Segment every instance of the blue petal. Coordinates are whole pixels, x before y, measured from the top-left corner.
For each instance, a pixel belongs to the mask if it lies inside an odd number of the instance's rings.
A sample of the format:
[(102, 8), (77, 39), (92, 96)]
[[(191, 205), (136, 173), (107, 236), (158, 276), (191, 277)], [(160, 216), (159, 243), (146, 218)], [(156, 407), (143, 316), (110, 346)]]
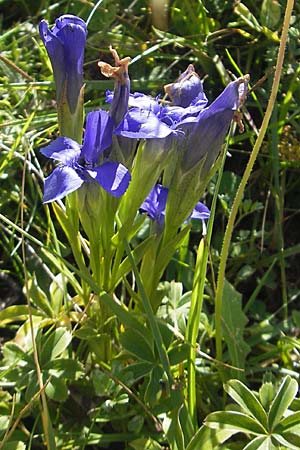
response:
[(159, 104), (158, 99), (154, 99), (153, 97), (143, 94), (144, 93), (135, 92), (135, 93), (129, 95), (129, 106), (147, 110), (151, 111), (156, 115), (158, 115), (161, 109), (160, 105)]
[(209, 219), (210, 215), (210, 211), (203, 203), (199, 202), (198, 202), (189, 218), (194, 219), (200, 219), (202, 220)]
[(207, 102), (206, 96), (203, 91), (202, 83), (199, 77), (195, 71), (193, 65), (189, 65), (185, 72), (182, 73), (178, 79), (177, 82), (169, 84), (165, 86), (165, 91), (170, 97), (174, 105), (179, 106), (186, 108), (197, 98)]
[(168, 188), (165, 187), (159, 184), (156, 184), (151, 191), (146, 199), (142, 204), (140, 208), (140, 212), (146, 212), (148, 216), (159, 223), (163, 223), (164, 221), (165, 211), (167, 199), (168, 192)]
[(87, 170), (88, 174), (102, 186), (107, 192), (116, 197), (119, 197), (123, 195), (127, 189), (131, 178), (129, 171), (121, 164), (116, 162), (111, 162), (109, 161), (91, 170)]
[(178, 129), (186, 133), (186, 152), (183, 159), (184, 170), (188, 170), (200, 161), (204, 156), (206, 158), (203, 169), (205, 171), (209, 170), (214, 163), (220, 152), (230, 125), (234, 112), (240, 105), (240, 91), (239, 87), (241, 83), (245, 84), (245, 80), (241, 78), (229, 84), (224, 90), (210, 106), (202, 110), (196, 118), (196, 122), (192, 124), (195, 118), (190, 117), (185, 119), (178, 125)]
[(65, 68), (64, 47), (62, 41), (50, 30), (46, 21), (42, 20), (39, 25), (39, 30), (40, 36), (44, 44), (50, 59), (53, 70), (57, 93), (57, 98), (60, 98), (62, 94), (65, 80), (66, 77)]
[(70, 25), (75, 25), (81, 27), (85, 33), (86, 35), (87, 33), (87, 27), (85, 21), (79, 17), (74, 15), (68, 14), (67, 14), (60, 16), (55, 22), (55, 26), (52, 30), (54, 34), (56, 34), (67, 25), (72, 24)]
[(233, 111), (238, 109), (240, 105), (239, 96), (240, 87), (241, 83), (241, 78), (240, 78), (228, 84), (223, 91), (217, 98), (209, 107), (210, 113), (214, 114), (220, 111), (229, 110)]
[(83, 69), (84, 53), (87, 33), (86, 30), (86, 25), (83, 20), (75, 16), (66, 15), (56, 20), (56, 25), (59, 30), (56, 35), (62, 40), (64, 47), (65, 70), (67, 82), (67, 98), (70, 109), (72, 113), (76, 110), (78, 99), (83, 82)]
[(84, 183), (84, 179), (79, 176), (75, 170), (70, 167), (66, 166), (60, 166), (55, 168), (51, 175), (45, 179), (44, 191), (44, 195), (43, 202), (48, 203), (60, 199), (64, 197), (68, 194), (76, 190)]
[(87, 163), (97, 163), (99, 158), (100, 154), (112, 144), (113, 121), (107, 112), (102, 110), (90, 112), (87, 116), (86, 122), (86, 126), (84, 138), (84, 142), (82, 148), (81, 156), (85, 159)]
[(69, 138), (65, 137), (59, 137), (56, 139), (47, 146), (41, 149), (41, 153), (46, 157), (51, 158), (60, 162), (68, 166), (72, 166), (78, 160), (80, 153), (80, 145), (75, 141)]
[(126, 137), (139, 139), (140, 138), (148, 139), (159, 138), (165, 138), (174, 132), (172, 129), (164, 123), (160, 121), (158, 117), (154, 113), (150, 111), (141, 110), (137, 108), (133, 108), (125, 115), (124, 119), (121, 123), (115, 130), (115, 134), (120, 135)]
[(57, 92), (57, 98), (60, 102), (66, 82), (68, 104), (72, 113), (75, 111), (80, 91), (83, 81), (83, 62), (87, 31), (85, 22), (80, 17), (69, 15), (64, 15), (57, 19), (54, 29), (50, 30), (47, 24), (44, 20), (40, 23), (39, 28), (40, 34), (48, 53), (53, 69)]

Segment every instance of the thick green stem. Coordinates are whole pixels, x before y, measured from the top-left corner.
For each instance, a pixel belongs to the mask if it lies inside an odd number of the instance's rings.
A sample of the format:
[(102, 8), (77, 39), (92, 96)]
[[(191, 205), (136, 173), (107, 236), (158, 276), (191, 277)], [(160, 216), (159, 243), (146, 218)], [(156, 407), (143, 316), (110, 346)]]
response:
[(221, 327), (222, 323), (222, 299), (225, 275), (225, 271), (234, 224), (238, 209), (243, 197), (244, 191), (262, 143), (269, 123), (274, 106), (278, 90), (282, 69), (284, 58), (284, 54), (288, 35), (289, 25), (293, 8), (294, 0), (288, 0), (286, 8), (280, 44), (274, 76), (272, 88), (268, 104), (264, 118), (256, 141), (234, 200), (225, 232), (222, 249), (219, 268), (215, 304), (215, 316), (216, 338), (216, 358), (221, 361), (222, 359), (222, 332)]

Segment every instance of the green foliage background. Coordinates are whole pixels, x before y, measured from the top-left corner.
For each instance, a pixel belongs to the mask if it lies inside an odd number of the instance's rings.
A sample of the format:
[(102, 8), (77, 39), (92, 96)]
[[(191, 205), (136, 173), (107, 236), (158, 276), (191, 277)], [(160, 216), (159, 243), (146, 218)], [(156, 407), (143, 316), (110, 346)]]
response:
[[(299, 240), (300, 150), (299, 102), (300, 98), (300, 17), (299, 4), (295, 3), (279, 92), (269, 128), (239, 211), (230, 248), (223, 302), (224, 362), (240, 369), (220, 367), (208, 357), (215, 357), (214, 296), (223, 235), (233, 199), (260, 126), (269, 96), (279, 43), (285, 3), (274, 0), (235, 2), (214, 0), (204, 1), (170, 0), (165, 30), (154, 27), (151, 2), (103, 0), (90, 21), (84, 68), (86, 111), (105, 106), (105, 91), (112, 88), (112, 83), (101, 76), (97, 66), (99, 60), (111, 61), (109, 44), (118, 49), (120, 56), (131, 56), (130, 75), (133, 91), (141, 91), (155, 96), (163, 92), (163, 85), (173, 81), (191, 62), (204, 80), (205, 93), (211, 102), (232, 78), (249, 72), (253, 91), (249, 94), (244, 113), (245, 132), (232, 137), (219, 193), (199, 335), (201, 351), (197, 358), (197, 395), (199, 424), (209, 413), (224, 409), (228, 402), (221, 383), (230, 378), (240, 378), (255, 392), (265, 380), (277, 387), (286, 373), (299, 380), (300, 316), (299, 310), (300, 248)], [(151, 336), (143, 336), (138, 323), (128, 323), (129, 317), (118, 318), (128, 328), (119, 338), (118, 356), (109, 367), (97, 357), (101, 341), (96, 322), (81, 328), (78, 312), (61, 310), (61, 272), (72, 278), (72, 268), (52, 258), (54, 250), (72, 265), (70, 253), (50, 208), (42, 206), (43, 173), (49, 173), (50, 165), (39, 153), (39, 148), (47, 144), (58, 132), (51, 67), (37, 31), (38, 22), (44, 17), (51, 24), (60, 14), (71, 13), (87, 19), (95, 3), (88, 1), (34, 1), (0, 0), (0, 307), (1, 365), (0, 380), (0, 432), (2, 436), (14, 423), (19, 422), (4, 449), (43, 448), (40, 406), (35, 402), (30, 403), (38, 388), (31, 345), (24, 285), (29, 283), (35, 329), (50, 417), (57, 448), (168, 449), (168, 431), (159, 429), (158, 417), (167, 410), (161, 369)], [(201, 229), (194, 223), (189, 240), (175, 256), (167, 270), (161, 287), (164, 304), (157, 315), (173, 326), (174, 335), (162, 327), (163, 338), (179, 383), (184, 383), (184, 366), (187, 350), (176, 334), (184, 334), (188, 314), (197, 247), (201, 237)], [(241, 438), (221, 448), (242, 449), (246, 441)], [(205, 200), (210, 205), (216, 184), (215, 178), (210, 183)], [(22, 253), (21, 224), (25, 231), (26, 273)]]

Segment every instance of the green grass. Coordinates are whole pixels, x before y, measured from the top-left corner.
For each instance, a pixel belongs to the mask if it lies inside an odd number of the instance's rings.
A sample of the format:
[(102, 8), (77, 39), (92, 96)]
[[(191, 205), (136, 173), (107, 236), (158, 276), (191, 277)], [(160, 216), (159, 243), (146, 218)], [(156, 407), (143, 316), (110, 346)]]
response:
[[(84, 67), (85, 89), (85, 112), (105, 106), (105, 91), (114, 85), (102, 76), (97, 66), (99, 60), (112, 61), (108, 46), (116, 47), (121, 57), (132, 57), (130, 67), (131, 89), (156, 96), (163, 93), (163, 85), (173, 81), (192, 62), (203, 81), (207, 96), (211, 102), (232, 78), (249, 73), (252, 90), (243, 109), (245, 132), (230, 137), (227, 157), (219, 188), (217, 174), (210, 180), (204, 199), (210, 207), (215, 194), (217, 199), (203, 298), (196, 298), (193, 278), (198, 272), (197, 253), (202, 228), (195, 222), (164, 273), (159, 293), (162, 304), (153, 315), (138, 272), (143, 253), (152, 240), (139, 247), (149, 232), (149, 221), (145, 221), (130, 242), (132, 251), (120, 249), (121, 268), (115, 267), (115, 279), (122, 279), (115, 292), (103, 293), (84, 268), (84, 262), (72, 252), (61, 227), (63, 216), (42, 204), (43, 178), (52, 167), (38, 151), (58, 134), (54, 85), (49, 61), (38, 34), (38, 23), (43, 17), (51, 23), (61, 14), (72, 13), (87, 19), (93, 8), (94, 2), (0, 1), (0, 305), (1, 360), (0, 365), (0, 434), (4, 449), (37, 449), (41, 448), (76, 449), (175, 449), (194, 448), (192, 437), (208, 414), (225, 409), (229, 401), (222, 386), (224, 380), (239, 378), (255, 393), (266, 380), (279, 387), (284, 375), (289, 374), (298, 381), (299, 375), (299, 232), (300, 158), (299, 5), (295, 4), (275, 107), (251, 173), (244, 172), (257, 138), (270, 97), (283, 20), (284, 6), (268, 0), (234, 4), (217, 0), (203, 2), (184, 0), (170, 2), (167, 30), (160, 30), (152, 26), (149, 2), (142, 0), (136, 2), (104, 0), (90, 20)], [(192, 324), (193, 338), (189, 340), (188, 312), (202, 302), (199, 326)], [(220, 449), (242, 449), (248, 441), (244, 436)], [(188, 381), (194, 380), (188, 405), (182, 405)], [(242, 198), (234, 201), (241, 179), (247, 180)], [(221, 251), (226, 227), (228, 249)], [(297, 396), (290, 407), (296, 411), (299, 400)], [(196, 344), (194, 360), (187, 361), (192, 350)], [(111, 358), (103, 356), (109, 345)], [(139, 292), (143, 293), (143, 303), (139, 304)], [(77, 245), (85, 249), (83, 238)], [(38, 377), (36, 354), (41, 373)], [(32, 347), (32, 332), (36, 346)], [(99, 319), (105, 314), (105, 323)]]

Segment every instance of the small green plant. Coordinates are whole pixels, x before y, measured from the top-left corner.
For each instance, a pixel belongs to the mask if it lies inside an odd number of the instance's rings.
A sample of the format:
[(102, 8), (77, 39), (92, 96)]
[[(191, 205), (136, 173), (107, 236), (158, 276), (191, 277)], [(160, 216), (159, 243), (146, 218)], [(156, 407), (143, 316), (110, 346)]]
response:
[[(287, 375), (283, 380), (277, 392), (275, 387), (269, 382), (264, 383), (261, 387), (257, 395), (238, 380), (231, 380), (224, 386), (225, 390), (235, 401), (239, 405), (240, 409), (214, 412), (208, 415), (205, 421), (205, 425), (218, 433), (223, 442), (238, 433), (244, 433), (249, 437), (249, 441), (243, 448), (243, 450), (269, 450), (282, 448), (296, 450), (300, 449), (300, 411), (293, 412), (289, 408), (297, 393), (298, 389), (298, 382)], [(220, 448), (219, 445), (211, 448)]]

